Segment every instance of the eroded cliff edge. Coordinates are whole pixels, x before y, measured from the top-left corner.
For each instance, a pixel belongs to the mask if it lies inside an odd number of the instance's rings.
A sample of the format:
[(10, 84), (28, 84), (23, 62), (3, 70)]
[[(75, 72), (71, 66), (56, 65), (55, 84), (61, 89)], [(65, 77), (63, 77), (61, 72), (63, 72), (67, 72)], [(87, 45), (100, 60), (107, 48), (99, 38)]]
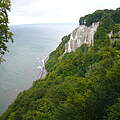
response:
[[(82, 45), (84, 44), (91, 45), (93, 46), (94, 42), (94, 35), (97, 30), (98, 26), (99, 26), (99, 22), (95, 23), (92, 23), (92, 25), (88, 27), (89, 26), (83, 25), (79, 25), (79, 27), (75, 29), (72, 33), (70, 33), (69, 37), (66, 39), (68, 39), (64, 45), (64, 50), (63, 54), (60, 54), (62, 55), (58, 57), (62, 57), (65, 53), (69, 53), (76, 50), (78, 48)], [(49, 57), (49, 56), (43, 60), (43, 64), (42, 69), (40, 75), (39, 79), (40, 78), (41, 79), (45, 78), (45, 77), (47, 74), (48, 73), (45, 67), (45, 65), (49, 59), (48, 59)], [(64, 37), (63, 40), (67, 38), (65, 37)]]
[(65, 45), (65, 53), (69, 52), (74, 51), (78, 48), (83, 44), (93, 45), (94, 41), (94, 35), (97, 30), (98, 26), (99, 26), (99, 22), (95, 23), (92, 23), (92, 25), (88, 27), (85, 25), (81, 25), (73, 31), (70, 35), (70, 39)]

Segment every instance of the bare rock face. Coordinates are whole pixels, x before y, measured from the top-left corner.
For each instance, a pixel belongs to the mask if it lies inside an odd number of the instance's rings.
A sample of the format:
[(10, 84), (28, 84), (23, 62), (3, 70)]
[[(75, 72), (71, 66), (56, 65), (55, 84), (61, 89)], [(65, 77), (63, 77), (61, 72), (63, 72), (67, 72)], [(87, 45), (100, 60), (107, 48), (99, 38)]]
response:
[(94, 35), (99, 25), (99, 22), (95, 23), (93, 23), (90, 27), (84, 26), (86, 25), (81, 25), (72, 32), (70, 36), (70, 41), (69, 39), (68, 43), (65, 44), (65, 53), (69, 52), (74, 51), (83, 44), (86, 44), (93, 45), (94, 39)]
[(42, 67), (41, 65), (40, 70), (39, 79), (44, 79), (46, 76), (48, 72), (47, 71), (45, 67), (45, 64), (49, 58), (49, 56), (46, 56), (45, 59), (42, 60)]

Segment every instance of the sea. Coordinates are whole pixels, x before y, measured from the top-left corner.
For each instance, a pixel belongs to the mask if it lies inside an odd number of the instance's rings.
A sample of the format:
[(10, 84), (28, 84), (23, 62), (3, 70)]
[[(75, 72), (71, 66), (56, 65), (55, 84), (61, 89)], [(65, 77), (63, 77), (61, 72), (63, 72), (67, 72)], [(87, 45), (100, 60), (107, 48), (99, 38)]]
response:
[(42, 64), (42, 60), (46, 58), (52, 51), (56, 49), (60, 42), (62, 37), (71, 33), (78, 25), (77, 23), (46, 23), (42, 24), (34, 24), (16, 25), (10, 26), (10, 28), (14, 35), (13, 37), (14, 39), (14, 43), (8, 43), (8, 47), (9, 51), (4, 57), (6, 61), (1, 64), (0, 65), (0, 114), (2, 114), (7, 108), (15, 99), (18, 94), (24, 90), (26, 90), (32, 86), (33, 81), (37, 80), (39, 79), (40, 69)]

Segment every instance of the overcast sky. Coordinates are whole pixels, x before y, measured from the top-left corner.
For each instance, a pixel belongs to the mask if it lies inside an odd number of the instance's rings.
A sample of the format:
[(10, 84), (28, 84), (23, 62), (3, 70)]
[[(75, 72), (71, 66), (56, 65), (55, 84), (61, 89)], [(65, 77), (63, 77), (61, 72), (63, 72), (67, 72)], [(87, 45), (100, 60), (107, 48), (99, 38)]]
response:
[(25, 24), (42, 23), (77, 23), (81, 15), (82, 16), (83, 16), (89, 13), (91, 13), (98, 9), (114, 9), (118, 7), (120, 7), (120, 0), (12, 0), (12, 7), (10, 15), (10, 24)]

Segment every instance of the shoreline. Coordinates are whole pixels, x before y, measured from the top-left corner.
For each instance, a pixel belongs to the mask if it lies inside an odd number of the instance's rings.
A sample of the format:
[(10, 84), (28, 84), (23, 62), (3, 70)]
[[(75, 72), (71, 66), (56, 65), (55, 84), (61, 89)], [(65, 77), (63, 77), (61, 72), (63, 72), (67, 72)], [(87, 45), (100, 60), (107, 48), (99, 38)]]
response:
[(42, 64), (40, 68), (40, 73), (38, 79), (42, 79), (45, 78), (45, 77), (47, 74), (48, 73), (45, 67), (45, 63), (46, 63), (49, 57), (49, 55), (47, 56), (42, 60)]

